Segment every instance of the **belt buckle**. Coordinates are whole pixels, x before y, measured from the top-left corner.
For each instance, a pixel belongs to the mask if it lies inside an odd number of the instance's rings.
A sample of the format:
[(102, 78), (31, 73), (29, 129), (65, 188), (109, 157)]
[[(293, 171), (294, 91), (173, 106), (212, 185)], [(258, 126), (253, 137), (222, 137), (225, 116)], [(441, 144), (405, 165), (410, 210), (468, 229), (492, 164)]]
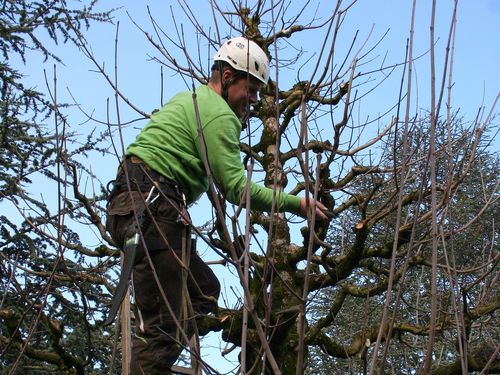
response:
[(172, 185), (174, 186), (175, 193), (180, 197), (182, 198), (182, 203), (183, 201), (184, 205), (186, 200), (184, 194), (181, 190), (177, 184)]
[(187, 209), (186, 199), (185, 194), (181, 191), (180, 190), (176, 184), (175, 187), (178, 194), (182, 197), (182, 203), (180, 206), (180, 211), (177, 218), (177, 221), (182, 223), (183, 225), (188, 226), (190, 225), (190, 218), (189, 213)]

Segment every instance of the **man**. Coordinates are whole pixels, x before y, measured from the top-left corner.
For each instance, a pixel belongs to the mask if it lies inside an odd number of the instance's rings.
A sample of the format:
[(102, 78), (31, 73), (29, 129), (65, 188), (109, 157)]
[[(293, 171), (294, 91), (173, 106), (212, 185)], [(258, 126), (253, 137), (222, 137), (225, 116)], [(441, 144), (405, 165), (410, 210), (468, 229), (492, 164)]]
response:
[[(189, 91), (176, 94), (160, 111), (151, 116), (150, 121), (127, 150), (109, 202), (107, 227), (117, 244), (124, 244), (125, 253), (132, 237), (140, 231), (143, 240), (136, 242), (140, 255), (135, 257), (132, 277), (135, 302), (134, 311), (136, 320), (137, 332), (133, 339), (131, 369), (132, 374), (166, 374), (180, 353), (179, 323), (182, 300), (182, 244), (189, 244), (189, 218), (184, 208), (208, 190), (208, 179), (204, 159), (208, 162), (210, 172), (215, 182), (230, 203), (239, 204), (246, 187), (246, 178), (240, 156), (239, 143), (242, 121), (248, 117), (249, 106), (257, 102), (258, 92), (269, 80), (269, 61), (263, 50), (254, 42), (239, 36), (224, 43), (215, 56), (211, 79), (208, 84), (196, 88), (196, 102)], [(194, 312), (200, 316), (215, 312), (221, 286), (214, 274), (193, 250), (190, 255), (187, 287)], [(251, 209), (271, 211), (273, 191), (257, 184), (250, 183)], [(276, 196), (279, 210), (306, 216), (306, 199), (281, 193)], [(316, 215), (322, 220), (326, 220), (321, 203), (316, 202)], [(154, 265), (162, 290), (158, 286), (150, 264)], [(199, 135), (199, 124), (203, 130), (203, 140)], [(155, 193), (155, 186), (160, 187), (161, 193)], [(144, 245), (148, 256), (144, 256)]]

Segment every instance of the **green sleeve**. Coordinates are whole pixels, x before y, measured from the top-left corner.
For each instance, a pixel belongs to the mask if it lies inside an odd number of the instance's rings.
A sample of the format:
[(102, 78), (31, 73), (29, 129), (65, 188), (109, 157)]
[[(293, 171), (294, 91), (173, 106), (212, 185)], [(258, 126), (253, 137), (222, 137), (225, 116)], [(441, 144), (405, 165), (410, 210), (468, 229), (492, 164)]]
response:
[[(227, 200), (232, 203), (238, 205), (245, 190), (247, 181), (245, 171), (240, 156), (239, 139), (241, 130), (241, 126), (236, 117), (229, 115), (221, 115), (204, 126), (204, 136), (207, 149), (208, 158), (212, 174), (217, 185), (221, 188)], [(250, 188), (251, 200), (251, 208), (256, 210), (269, 212), (271, 210), (273, 197), (273, 190), (251, 182)], [(296, 196), (290, 195), (282, 192), (276, 195), (276, 201), (280, 212), (286, 211), (295, 213), (299, 213), (300, 202), (300, 198)]]

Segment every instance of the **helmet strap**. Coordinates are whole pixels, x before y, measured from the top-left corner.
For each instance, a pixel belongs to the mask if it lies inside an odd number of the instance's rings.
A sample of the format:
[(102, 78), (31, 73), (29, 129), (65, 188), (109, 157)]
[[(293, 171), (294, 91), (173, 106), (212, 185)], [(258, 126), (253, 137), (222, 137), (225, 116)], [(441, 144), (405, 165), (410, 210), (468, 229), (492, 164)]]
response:
[(228, 83), (227, 81), (223, 79), (223, 65), (221, 61), (218, 62), (219, 68), (220, 79), (221, 87), (221, 95), (223, 99), (227, 102), (228, 102)]

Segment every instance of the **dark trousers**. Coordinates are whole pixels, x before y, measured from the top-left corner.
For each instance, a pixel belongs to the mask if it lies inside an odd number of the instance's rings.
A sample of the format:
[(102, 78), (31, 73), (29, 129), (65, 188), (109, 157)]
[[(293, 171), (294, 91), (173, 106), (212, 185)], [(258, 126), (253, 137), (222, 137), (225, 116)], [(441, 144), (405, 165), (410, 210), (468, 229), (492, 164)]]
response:
[[(181, 318), (181, 307), (183, 303), (183, 272), (179, 262), (182, 257), (182, 250), (178, 247), (166, 246), (162, 248), (148, 249), (146, 256), (136, 263), (133, 270), (134, 308), (136, 331), (132, 341), (131, 375), (145, 374), (150, 375), (170, 373), (170, 369), (183, 349), (178, 340), (185, 344), (175, 321), (187, 328), (186, 335), (191, 335), (194, 321), (206, 314), (215, 312), (217, 308), (217, 301), (220, 291), (220, 284), (212, 271), (193, 250), (190, 254), (189, 269), (191, 274), (187, 278), (187, 290), (194, 313), (188, 316), (188, 324)], [(116, 244), (123, 244), (130, 232), (130, 226), (135, 222), (133, 210), (138, 208), (143, 200), (139, 192), (122, 192), (114, 197), (108, 207), (107, 228)], [(153, 211), (153, 218), (170, 244), (179, 244), (187, 228), (178, 219), (178, 205), (163, 198)], [(157, 243), (161, 237), (152, 223), (144, 231), (145, 240), (156, 239), (150, 243)], [(160, 285), (156, 281), (150, 264), (154, 266)], [(173, 317), (169, 310), (168, 304), (173, 312)], [(166, 301), (162, 295), (163, 290)]]

